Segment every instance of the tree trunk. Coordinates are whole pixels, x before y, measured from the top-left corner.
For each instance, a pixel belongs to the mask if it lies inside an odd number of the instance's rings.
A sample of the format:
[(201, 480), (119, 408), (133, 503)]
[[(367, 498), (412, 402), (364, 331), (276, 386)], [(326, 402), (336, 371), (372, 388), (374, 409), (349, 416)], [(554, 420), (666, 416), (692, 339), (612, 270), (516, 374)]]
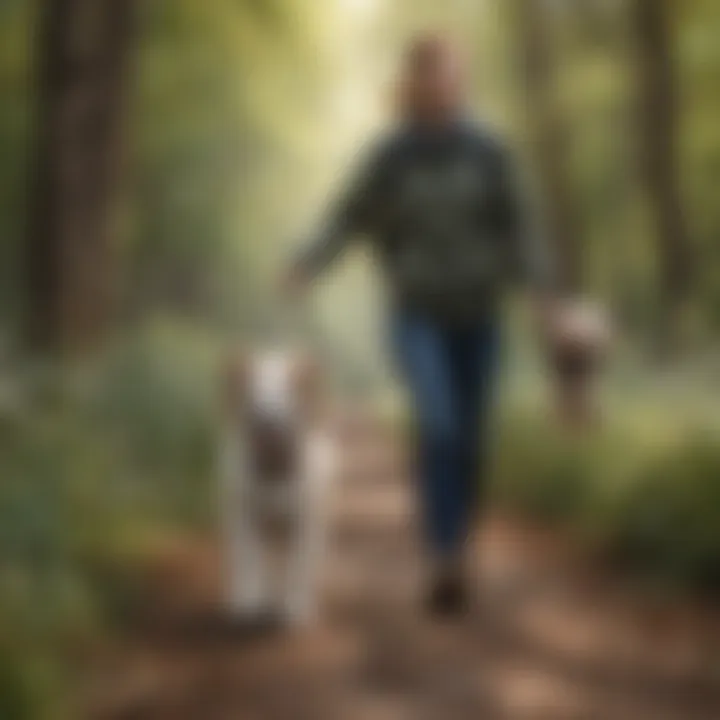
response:
[(659, 257), (659, 311), (657, 324), (659, 351), (664, 352), (677, 350), (683, 305), (688, 298), (692, 280), (692, 261), (679, 183), (678, 142), (678, 122), (676, 77), (672, 46), (670, 8), (668, 0), (633, 0), (633, 22), (637, 51), (639, 112), (638, 127), (641, 144), (641, 172), (650, 205)]
[(525, 102), (532, 149), (539, 176), (543, 208), (558, 267), (559, 281), (563, 289), (569, 292), (579, 292), (582, 282), (582, 265), (579, 241), (579, 220), (569, 178), (568, 155), (568, 125), (555, 94), (551, 38), (549, 34), (547, 10), (539, 0), (517, 0), (516, 7), (518, 18), (525, 90)]
[(90, 348), (100, 340), (111, 316), (115, 265), (113, 234), (113, 214), (118, 186), (125, 88), (133, 33), (134, 0), (45, 0), (39, 33), (38, 96), (38, 119), (35, 172), (31, 189), (28, 240), (27, 338), (30, 349), (42, 352), (77, 352)]

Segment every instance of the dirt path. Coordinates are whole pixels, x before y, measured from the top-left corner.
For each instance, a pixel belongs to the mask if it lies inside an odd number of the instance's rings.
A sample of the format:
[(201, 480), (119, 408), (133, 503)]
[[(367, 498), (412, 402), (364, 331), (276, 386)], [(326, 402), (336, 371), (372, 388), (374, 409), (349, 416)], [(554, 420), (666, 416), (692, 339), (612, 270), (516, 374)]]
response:
[(688, 608), (656, 607), (630, 600), (628, 594), (583, 569), (554, 539), (492, 518), (480, 540), (479, 562), (485, 577), (474, 616), (461, 622), (431, 623), (418, 611), (416, 595), (420, 574), (406, 482), (378, 479), (347, 484), (339, 494), (333, 553), (329, 563), (326, 611), (318, 627), (304, 632), (250, 637), (201, 621), (218, 598), (218, 557), (211, 543), (190, 540), (163, 557), (160, 588), (148, 603), (149, 618), (125, 636), (124, 642), (98, 658), (87, 678), (89, 717), (98, 720), (459, 720), (469, 719), (550, 720), (717, 720), (720, 716), (720, 630), (717, 617)]

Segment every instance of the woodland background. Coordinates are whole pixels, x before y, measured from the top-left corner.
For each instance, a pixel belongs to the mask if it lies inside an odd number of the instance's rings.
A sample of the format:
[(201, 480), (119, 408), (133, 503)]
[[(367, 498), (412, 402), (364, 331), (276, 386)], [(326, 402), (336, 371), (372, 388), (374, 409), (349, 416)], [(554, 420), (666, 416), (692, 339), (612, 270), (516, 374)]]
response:
[(475, 108), (512, 140), (536, 182), (568, 284), (606, 302), (621, 331), (603, 387), (604, 423), (593, 435), (571, 439), (547, 420), (547, 388), (521, 303), (513, 303), (495, 481), (498, 503), (572, 528), (589, 547), (614, 557), (664, 592), (712, 592), (720, 588), (720, 358), (716, 340), (720, 326), (720, 6), (712, 0), (276, 0), (0, 0), (0, 717), (56, 717), (73, 675), (66, 661), (68, 647), (118, 628), (135, 591), (126, 569), (167, 531), (212, 526), (218, 363), (231, 344), (291, 327), (310, 338), (332, 367), (339, 387), (396, 408), (396, 390), (382, 352), (381, 304), (366, 255), (354, 251), (318, 290), (308, 317), (293, 319), (276, 299), (275, 279), (290, 250), (311, 228), (365, 138), (381, 125), (392, 104), (392, 72), (405, 40), (414, 30), (440, 26), (456, 34), (471, 53)]

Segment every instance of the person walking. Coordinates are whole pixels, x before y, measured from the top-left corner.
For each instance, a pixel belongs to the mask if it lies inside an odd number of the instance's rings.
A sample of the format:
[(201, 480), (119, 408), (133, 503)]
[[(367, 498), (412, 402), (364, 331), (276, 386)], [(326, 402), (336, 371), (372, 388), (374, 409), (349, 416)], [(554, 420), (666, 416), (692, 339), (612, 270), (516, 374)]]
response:
[(417, 490), (425, 540), (429, 557), (425, 605), (432, 613), (455, 614), (468, 608), (470, 599), (466, 550), (475, 515), (482, 509), (486, 477), (487, 439), (500, 356), (501, 302), (506, 287), (520, 283), (530, 290), (544, 324), (552, 316), (555, 296), (551, 261), (540, 234), (534, 231), (514, 171), (511, 155), (497, 135), (466, 116), (466, 69), (456, 47), (441, 35), (423, 35), (410, 42), (401, 70), (399, 120), (367, 153), (363, 167), (328, 214), (320, 232), (297, 254), (283, 278), (283, 290), (294, 298), (302, 294), (356, 236), (368, 236), (387, 282), (390, 337), (393, 353), (409, 390), (417, 423)]

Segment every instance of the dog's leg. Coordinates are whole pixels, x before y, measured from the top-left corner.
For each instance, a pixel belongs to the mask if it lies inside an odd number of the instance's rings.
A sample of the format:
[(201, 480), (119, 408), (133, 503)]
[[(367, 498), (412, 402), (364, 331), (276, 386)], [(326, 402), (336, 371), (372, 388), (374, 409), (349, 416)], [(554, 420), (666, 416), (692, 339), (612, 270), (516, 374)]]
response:
[(314, 619), (318, 609), (318, 592), (324, 556), (326, 538), (328, 494), (332, 472), (330, 453), (332, 449), (322, 441), (312, 441), (301, 465), (297, 484), (295, 540), (291, 548), (287, 576), (286, 607), (290, 620), (296, 624), (307, 624)]
[(309, 498), (301, 498), (299, 502), (302, 506), (295, 530), (294, 541), (290, 549), (286, 591), (286, 613), (293, 624), (302, 625), (312, 622), (317, 612), (317, 587), (319, 579), (319, 569), (322, 564), (325, 531), (324, 524), (324, 514), (320, 508), (314, 507), (316, 500)]
[(265, 599), (262, 543), (252, 501), (252, 486), (242, 434), (238, 432), (227, 432), (222, 441), (221, 454), (220, 513), (225, 561), (226, 598), (231, 611), (246, 615), (255, 613), (261, 609)]

